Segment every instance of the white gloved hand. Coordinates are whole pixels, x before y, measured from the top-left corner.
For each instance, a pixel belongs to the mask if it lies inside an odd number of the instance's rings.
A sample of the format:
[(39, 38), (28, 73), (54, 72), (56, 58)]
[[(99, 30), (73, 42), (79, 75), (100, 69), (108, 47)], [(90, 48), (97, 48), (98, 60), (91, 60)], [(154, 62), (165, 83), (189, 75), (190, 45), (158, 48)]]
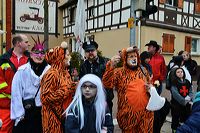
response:
[(3, 123), (1, 119), (0, 120), (0, 128), (1, 128)]
[(191, 99), (188, 95), (185, 97), (185, 101), (189, 101), (187, 102), (191, 101)]

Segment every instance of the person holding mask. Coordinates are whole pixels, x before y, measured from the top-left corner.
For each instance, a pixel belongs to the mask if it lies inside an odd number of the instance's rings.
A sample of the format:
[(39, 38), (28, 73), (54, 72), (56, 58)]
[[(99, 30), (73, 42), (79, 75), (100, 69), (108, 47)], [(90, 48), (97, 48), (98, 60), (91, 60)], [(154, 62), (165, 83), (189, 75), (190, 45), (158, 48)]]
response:
[(0, 57), (0, 101), (0, 119), (2, 119), (3, 124), (0, 130), (0, 133), (11, 133), (13, 128), (14, 123), (10, 118), (10, 112), (11, 92), (11, 86), (14, 75), (18, 68), (19, 67), (27, 62), (29, 55), (28, 48), (30, 45), (29, 41), (26, 35), (22, 34), (17, 34), (19, 35), (15, 35), (12, 40), (13, 48), (11, 49)]
[[(72, 100), (72, 94), (74, 94), (74, 87), (70, 75), (67, 68), (70, 64), (70, 59), (71, 57), (69, 53), (67, 43), (62, 41), (61, 46), (59, 46), (51, 49), (46, 53), (45, 58), (47, 62), (51, 65), (51, 67), (44, 75), (41, 81), (41, 92), (42, 112), (42, 119), (43, 133), (63, 133), (64, 129), (63, 128), (64, 124), (62, 120), (62, 115), (64, 111), (69, 104)], [(65, 108), (64, 105), (68, 105)]]
[(38, 42), (33, 38), (35, 42), (34, 47), (31, 49), (30, 58), (29, 62), (25, 64), (20, 67), (19, 68), (14, 77), (12, 82), (11, 101), (11, 119), (15, 121), (15, 125), (13, 129), (13, 133), (42, 133), (41, 107), (40, 94), (40, 81), (45, 72), (50, 68), (50, 67), (44, 59), (45, 54), (44, 43), (45, 42), (41, 43), (38, 36)]

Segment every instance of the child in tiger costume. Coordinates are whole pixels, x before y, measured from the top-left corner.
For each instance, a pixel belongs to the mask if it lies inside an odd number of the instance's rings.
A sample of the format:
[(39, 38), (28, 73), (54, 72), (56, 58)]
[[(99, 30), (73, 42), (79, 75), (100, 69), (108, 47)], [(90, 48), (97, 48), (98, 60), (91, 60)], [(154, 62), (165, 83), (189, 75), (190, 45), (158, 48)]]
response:
[(63, 112), (66, 107), (63, 110), (63, 106), (65, 102), (68, 102), (68, 106), (70, 102), (71, 102), (74, 91), (75, 90), (71, 89), (72, 85), (72, 81), (70, 76), (67, 70), (67, 68), (69, 65), (70, 58), (69, 52), (67, 48), (67, 42), (62, 42), (61, 46), (51, 49), (46, 53), (45, 58), (47, 62), (51, 65), (51, 67), (46, 73), (43, 77), (41, 81), (41, 92), (42, 112), (42, 119), (43, 133), (63, 133), (64, 129), (63, 128), (62, 120), (61, 120)]
[(118, 98), (118, 108), (117, 119), (120, 129), (121, 127), (122, 133), (152, 133), (153, 131), (153, 112), (146, 109), (147, 104), (149, 99), (149, 95), (146, 87), (145, 86), (146, 83), (149, 83), (149, 76), (146, 69), (142, 70), (140, 66), (140, 59), (139, 54), (137, 48), (130, 47), (122, 50), (122, 53), (123, 67), (119, 68), (115, 68), (116, 64), (119, 62), (121, 57), (117, 55), (113, 57), (112, 58), (107, 64), (105, 73), (103, 76), (103, 81), (105, 88), (115, 88), (117, 92)]

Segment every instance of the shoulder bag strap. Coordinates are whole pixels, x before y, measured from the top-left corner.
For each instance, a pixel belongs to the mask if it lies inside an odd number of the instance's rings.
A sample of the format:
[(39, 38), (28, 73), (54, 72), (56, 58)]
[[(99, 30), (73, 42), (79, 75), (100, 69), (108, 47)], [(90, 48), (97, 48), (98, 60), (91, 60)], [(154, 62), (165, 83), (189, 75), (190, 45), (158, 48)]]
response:
[(39, 91), (40, 87), (40, 84), (38, 88), (38, 89), (34, 97), (34, 99), (35, 99)]

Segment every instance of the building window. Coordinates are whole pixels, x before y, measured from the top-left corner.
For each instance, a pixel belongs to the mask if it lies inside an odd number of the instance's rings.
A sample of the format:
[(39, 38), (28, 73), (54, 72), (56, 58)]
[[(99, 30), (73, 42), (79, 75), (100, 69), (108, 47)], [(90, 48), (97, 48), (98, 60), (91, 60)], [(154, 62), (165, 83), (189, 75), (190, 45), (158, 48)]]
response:
[(94, 11), (94, 6), (92, 6), (88, 8), (88, 16), (89, 18), (93, 18), (95, 14)]
[(183, 8), (183, 4), (184, 0), (159, 0), (160, 3), (164, 4), (175, 7), (182, 8)]
[(192, 43), (191, 50), (191, 54), (200, 55), (200, 38), (192, 38), (192, 42), (191, 45)]
[(167, 53), (174, 53), (174, 45), (175, 35), (171, 34), (164, 33), (162, 37), (162, 52)]
[(74, 23), (75, 22), (76, 14), (76, 9), (77, 8), (73, 7), (69, 9), (69, 23)]

